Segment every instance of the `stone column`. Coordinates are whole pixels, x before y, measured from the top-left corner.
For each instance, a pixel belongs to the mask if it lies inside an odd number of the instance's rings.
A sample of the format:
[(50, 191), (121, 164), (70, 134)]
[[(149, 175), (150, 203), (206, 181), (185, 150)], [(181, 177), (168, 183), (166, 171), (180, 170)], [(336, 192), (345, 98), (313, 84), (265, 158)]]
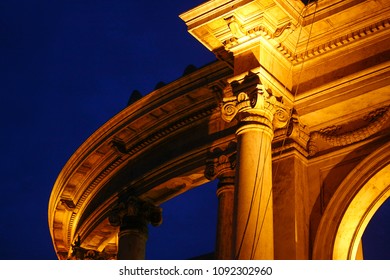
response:
[(205, 176), (210, 180), (219, 179), (217, 190), (218, 204), (218, 216), (216, 242), (216, 259), (223, 260), (227, 260), (232, 259), (233, 255), (233, 249), (232, 251), (233, 241), (232, 237), (233, 233), (232, 223), (233, 219), (234, 191), (236, 152), (236, 142), (231, 142), (226, 149), (221, 149), (217, 148), (213, 150), (210, 156), (206, 167)]
[(157, 207), (150, 203), (141, 200), (136, 197), (130, 197), (127, 201), (119, 203), (118, 206), (113, 209), (111, 214), (109, 217), (109, 221), (111, 225), (120, 227), (118, 237), (118, 251), (117, 260), (140, 260), (145, 259), (146, 242), (148, 237), (148, 223), (151, 223), (154, 227), (160, 225), (162, 221), (161, 207)]
[(235, 119), (239, 122), (236, 134), (238, 147), (237, 152), (236, 182), (234, 212), (233, 221), (234, 259), (274, 259), (273, 214), (272, 181), (272, 155), (271, 146), (274, 128), (284, 127), (287, 123), (289, 114), (281, 102), (263, 87), (257, 74), (249, 73), (242, 81), (234, 82), (225, 90), (222, 107), (222, 116), (225, 121), (229, 122)]

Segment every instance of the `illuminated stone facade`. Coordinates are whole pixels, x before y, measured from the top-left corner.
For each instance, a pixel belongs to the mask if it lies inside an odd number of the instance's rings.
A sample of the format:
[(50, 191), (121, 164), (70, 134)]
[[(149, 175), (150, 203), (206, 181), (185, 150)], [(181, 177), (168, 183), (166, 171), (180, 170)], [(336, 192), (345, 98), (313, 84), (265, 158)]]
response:
[(219, 200), (216, 255), (217, 259), (362, 259), (361, 238), (368, 221), (390, 194), (390, 34), (390, 0), (321, 0), (305, 5), (297, 0), (213, 0), (180, 15), (191, 34), (217, 57), (218, 61), (208, 65), (152, 92), (120, 112), (93, 134), (72, 156), (60, 174), (54, 186), (49, 204), (49, 226), (58, 259), (84, 259), (103, 258), (140, 259), (144, 257), (148, 222), (157, 225), (163, 220), (159, 204), (212, 180), (219, 180), (217, 194)]

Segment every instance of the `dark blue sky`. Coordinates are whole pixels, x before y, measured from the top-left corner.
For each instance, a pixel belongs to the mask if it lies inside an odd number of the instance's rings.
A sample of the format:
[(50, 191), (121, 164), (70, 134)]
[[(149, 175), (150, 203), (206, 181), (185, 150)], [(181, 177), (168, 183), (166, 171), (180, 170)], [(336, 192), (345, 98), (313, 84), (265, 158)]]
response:
[[(151, 92), (159, 81), (170, 82), (180, 77), (187, 65), (192, 64), (199, 67), (214, 60), (215, 56), (189, 35), (184, 24), (178, 15), (200, 4), (204, 0), (157, 1), (97, 0), (1, 0), (0, 6), (0, 113), (2, 158), (0, 162), (1, 177), (0, 236), (0, 259), (55, 259), (47, 222), (47, 206), (52, 187), (61, 169), (80, 144), (106, 121), (124, 108), (132, 91), (136, 89), (145, 94)], [(173, 200), (164, 205), (164, 223), (158, 228), (151, 229), (147, 256), (152, 259), (185, 259), (213, 251), (214, 242), (216, 209), (215, 185), (196, 189)], [(180, 209), (191, 202), (192, 206), (184, 216)]]

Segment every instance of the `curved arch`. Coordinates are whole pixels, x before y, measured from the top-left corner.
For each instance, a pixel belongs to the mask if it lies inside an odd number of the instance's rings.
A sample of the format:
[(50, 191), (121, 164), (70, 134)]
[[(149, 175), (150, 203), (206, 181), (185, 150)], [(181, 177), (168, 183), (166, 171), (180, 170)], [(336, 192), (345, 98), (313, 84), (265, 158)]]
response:
[(355, 259), (359, 244), (364, 231), (370, 220), (379, 207), (383, 204), (390, 195), (390, 143), (386, 143), (362, 161), (342, 182), (333, 196), (324, 213), (317, 231), (313, 251), (313, 259)]
[(68, 259), (73, 242), (81, 235), (81, 245), (90, 249), (97, 249), (108, 243), (117, 229), (112, 227), (107, 221), (108, 212), (117, 202), (119, 196), (131, 194), (152, 202), (157, 205), (207, 181), (203, 174), (208, 151), (215, 145), (223, 143), (234, 136), (227, 125), (220, 124), (219, 109), (216, 95), (220, 87), (216, 85), (231, 76), (232, 70), (222, 62), (217, 62), (208, 65), (159, 89), (152, 92), (128, 106), (101, 126), (81, 145), (64, 166), (55, 183), (49, 200), (48, 211), (49, 228), (55, 250), (59, 259)]

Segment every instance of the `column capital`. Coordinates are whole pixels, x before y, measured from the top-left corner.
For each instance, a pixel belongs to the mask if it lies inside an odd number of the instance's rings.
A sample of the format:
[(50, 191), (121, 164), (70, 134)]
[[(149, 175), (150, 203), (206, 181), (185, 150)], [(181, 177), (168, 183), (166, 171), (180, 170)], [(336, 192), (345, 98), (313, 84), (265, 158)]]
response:
[(112, 226), (128, 227), (128, 222), (137, 224), (141, 223), (145, 225), (150, 222), (154, 226), (159, 226), (162, 222), (162, 209), (149, 202), (140, 199), (134, 196), (130, 196), (126, 201), (122, 201), (117, 204), (111, 211), (109, 217), (109, 221)]
[(271, 90), (267, 90), (260, 80), (259, 76), (255, 73), (249, 72), (245, 77), (240, 80), (233, 80), (225, 89), (221, 109), (222, 117), (226, 122), (230, 122), (234, 119), (236, 119), (240, 122), (255, 123), (260, 123), (267, 126), (272, 129), (282, 128), (286, 126), (288, 122), (290, 114), (290, 110), (283, 104), (282, 97), (277, 97), (272, 94)]
[(72, 252), (70, 256), (67, 258), (70, 260), (111, 260), (116, 259), (116, 255), (112, 254), (109, 254), (103, 251), (104, 252), (98, 252), (100, 251), (84, 248), (81, 245), (81, 239), (79, 235), (78, 237), (72, 245)]
[(206, 163), (205, 176), (207, 179), (212, 180), (219, 178), (220, 180), (226, 177), (232, 177), (234, 181), (235, 168), (236, 164), (237, 142), (232, 141), (224, 148), (218, 147), (209, 152), (209, 155)]
[(108, 218), (111, 225), (120, 227), (118, 235), (118, 251), (117, 258), (121, 260), (130, 259), (144, 259), (145, 257), (146, 242), (148, 238), (148, 223), (151, 223), (154, 227), (160, 225), (162, 221), (162, 209), (147, 201), (141, 200), (139, 197), (131, 196), (126, 199), (118, 202), (118, 203), (111, 211)]

